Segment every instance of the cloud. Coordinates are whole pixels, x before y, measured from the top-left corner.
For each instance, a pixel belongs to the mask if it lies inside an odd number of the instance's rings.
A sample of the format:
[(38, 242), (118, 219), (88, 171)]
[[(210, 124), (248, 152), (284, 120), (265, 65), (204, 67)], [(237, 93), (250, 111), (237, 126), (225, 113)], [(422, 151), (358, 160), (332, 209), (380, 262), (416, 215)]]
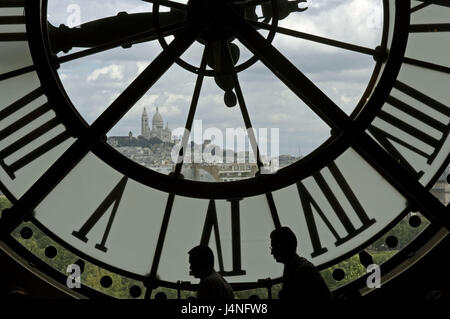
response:
[(114, 64), (103, 68), (94, 70), (87, 78), (87, 81), (94, 81), (101, 77), (107, 78), (113, 80), (122, 80), (124, 77), (123, 70), (123, 66)]
[[(291, 14), (288, 18), (281, 21), (280, 26), (320, 36), (351, 43), (358, 43), (362, 45), (372, 45), (380, 42), (382, 23), (382, 1), (374, 0), (350, 0), (346, 1), (334, 0), (309, 0), (308, 5), (309, 9), (304, 12), (296, 14)], [(326, 49), (325, 45), (322, 49)]]

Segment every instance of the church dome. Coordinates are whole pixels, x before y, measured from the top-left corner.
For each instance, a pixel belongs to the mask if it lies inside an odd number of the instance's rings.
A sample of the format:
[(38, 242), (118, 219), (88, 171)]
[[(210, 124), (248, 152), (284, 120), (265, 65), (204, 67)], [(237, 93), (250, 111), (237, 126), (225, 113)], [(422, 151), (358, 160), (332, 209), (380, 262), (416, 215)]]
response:
[(161, 126), (162, 128), (163, 124), (163, 119), (160, 113), (159, 114), (158, 106), (156, 109), (156, 112), (154, 116), (153, 117), (152, 122), (153, 126), (159, 126), (157, 127)]

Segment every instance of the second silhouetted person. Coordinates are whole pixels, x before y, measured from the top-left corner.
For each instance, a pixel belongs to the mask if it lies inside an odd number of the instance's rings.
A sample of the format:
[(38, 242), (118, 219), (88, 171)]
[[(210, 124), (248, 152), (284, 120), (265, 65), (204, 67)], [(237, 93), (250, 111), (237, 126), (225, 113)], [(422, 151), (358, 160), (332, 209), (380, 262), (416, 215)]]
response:
[(297, 300), (332, 300), (332, 295), (328, 287), (319, 272), (313, 264), (304, 258), (299, 256), (296, 252), (297, 246), (297, 240), (295, 235), (289, 227), (282, 227), (275, 230), (270, 234), (271, 242), (271, 253), (277, 262), (284, 264), (283, 281), (282, 290), (280, 293), (280, 299)]

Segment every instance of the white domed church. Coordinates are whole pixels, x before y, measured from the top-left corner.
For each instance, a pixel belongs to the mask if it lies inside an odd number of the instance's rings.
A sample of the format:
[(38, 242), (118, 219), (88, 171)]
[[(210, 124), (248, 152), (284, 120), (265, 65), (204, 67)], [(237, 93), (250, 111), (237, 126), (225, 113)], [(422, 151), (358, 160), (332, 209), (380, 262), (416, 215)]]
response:
[(159, 138), (162, 142), (171, 142), (172, 138), (172, 133), (169, 127), (167, 122), (164, 129), (164, 122), (162, 117), (159, 111), (158, 107), (156, 107), (156, 112), (152, 119), (152, 126), (151, 130), (149, 126), (148, 115), (145, 107), (144, 109), (141, 121), (141, 135), (147, 139), (155, 137)]

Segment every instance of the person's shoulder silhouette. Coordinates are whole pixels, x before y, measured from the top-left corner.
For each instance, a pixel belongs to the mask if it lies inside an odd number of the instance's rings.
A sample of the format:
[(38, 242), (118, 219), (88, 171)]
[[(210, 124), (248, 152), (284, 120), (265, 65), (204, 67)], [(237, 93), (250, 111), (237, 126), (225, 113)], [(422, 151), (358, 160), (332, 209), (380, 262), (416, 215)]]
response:
[(282, 227), (274, 230), (270, 235), (271, 243), (271, 253), (277, 262), (284, 264), (283, 281), (283, 286), (280, 295), (280, 299), (317, 299), (328, 300), (332, 299), (332, 295), (328, 287), (316, 267), (305, 258), (301, 257), (296, 253), (297, 245), (297, 239), (295, 235), (289, 227)]
[(195, 247), (189, 251), (189, 260), (191, 273), (195, 278), (199, 278), (200, 281), (197, 292), (197, 296), (198, 300), (227, 300), (234, 299), (233, 290), (226, 280), (218, 273), (214, 269), (214, 255), (211, 249), (207, 246), (200, 245)]

